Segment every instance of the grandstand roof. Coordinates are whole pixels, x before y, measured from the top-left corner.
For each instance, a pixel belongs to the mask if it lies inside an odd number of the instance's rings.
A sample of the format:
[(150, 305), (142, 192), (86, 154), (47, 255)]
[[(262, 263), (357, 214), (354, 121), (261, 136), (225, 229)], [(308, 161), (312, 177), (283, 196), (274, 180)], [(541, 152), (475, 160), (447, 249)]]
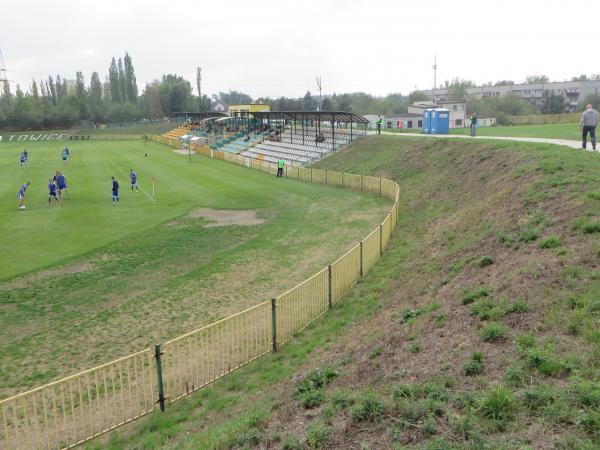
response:
[(220, 117), (226, 117), (227, 113), (211, 111), (212, 112), (176, 112), (172, 113), (172, 117), (190, 117), (196, 119), (202, 119)]
[(369, 122), (366, 118), (360, 115), (348, 112), (338, 111), (266, 111), (264, 112), (251, 112), (252, 116), (261, 119), (267, 119), (278, 120), (282, 119), (295, 120), (324, 121), (334, 122), (351, 123), (368, 124)]

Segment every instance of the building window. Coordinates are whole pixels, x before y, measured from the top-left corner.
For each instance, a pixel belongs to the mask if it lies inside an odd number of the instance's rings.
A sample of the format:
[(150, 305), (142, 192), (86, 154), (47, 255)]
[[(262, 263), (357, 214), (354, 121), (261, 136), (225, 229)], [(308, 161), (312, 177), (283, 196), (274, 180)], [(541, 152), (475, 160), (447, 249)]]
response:
[(418, 120), (418, 126), (416, 127), (421, 128), (422, 128), (422, 120)]
[(457, 105), (453, 105), (453, 111), (457, 111)]
[(455, 126), (462, 126), (462, 119), (456, 119), (455, 122)]
[(411, 128), (413, 127), (413, 123), (410, 119), (408, 122), (407, 120), (407, 128)]
[(392, 128), (392, 123), (393, 122), (389, 121), (387, 122), (386, 123), (386, 127), (388, 128)]

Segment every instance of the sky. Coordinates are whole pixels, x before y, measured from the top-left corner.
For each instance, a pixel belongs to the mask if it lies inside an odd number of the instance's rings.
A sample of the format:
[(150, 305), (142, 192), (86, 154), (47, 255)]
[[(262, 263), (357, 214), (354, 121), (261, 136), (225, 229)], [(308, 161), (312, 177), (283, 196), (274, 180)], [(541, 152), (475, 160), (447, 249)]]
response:
[(433, 57), (437, 55), (438, 83), (458, 77), (481, 83), (506, 79), (521, 81), (529, 74), (545, 74), (552, 80), (562, 81), (583, 73), (600, 73), (597, 21), (600, 11), (600, 1), (516, 0), (423, 1), (309, 0), (290, 2), (284, 0), (220, 1), (57, 0), (46, 2), (27, 0), (1, 0), (3, 18), (0, 28), (0, 45), (9, 79), (27, 90), (32, 80), (58, 74), (74, 80), (76, 71), (81, 70), (88, 84), (92, 71), (98, 71), (103, 81), (112, 58), (129, 53), (133, 62), (140, 92), (147, 83), (167, 73), (175, 73), (189, 80), (196, 92), (196, 67), (202, 67), (202, 91), (209, 95), (222, 91), (239, 90), (254, 97), (303, 96), (308, 90), (317, 94), (316, 76), (321, 75), (323, 95), (359, 91), (377, 95), (399, 92), (406, 95), (416, 89), (430, 89), (433, 84)]

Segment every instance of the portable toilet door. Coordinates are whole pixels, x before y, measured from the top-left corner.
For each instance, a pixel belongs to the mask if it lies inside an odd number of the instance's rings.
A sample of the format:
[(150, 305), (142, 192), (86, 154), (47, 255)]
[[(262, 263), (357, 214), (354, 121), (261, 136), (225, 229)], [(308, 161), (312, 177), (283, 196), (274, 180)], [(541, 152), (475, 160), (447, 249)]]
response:
[(425, 109), (424, 111), (423, 126), (423, 133), (427, 134), (431, 133), (432, 118), (432, 114), (433, 110), (429, 109)]
[(432, 133), (439, 134), (449, 134), (449, 122), (450, 110), (442, 108), (435, 109), (435, 125), (433, 125), (433, 119), (432, 122), (432, 129), (435, 127), (435, 131), (432, 131)]
[(432, 134), (437, 134), (437, 111), (438, 110), (434, 109), (430, 111), (430, 122), (429, 133)]

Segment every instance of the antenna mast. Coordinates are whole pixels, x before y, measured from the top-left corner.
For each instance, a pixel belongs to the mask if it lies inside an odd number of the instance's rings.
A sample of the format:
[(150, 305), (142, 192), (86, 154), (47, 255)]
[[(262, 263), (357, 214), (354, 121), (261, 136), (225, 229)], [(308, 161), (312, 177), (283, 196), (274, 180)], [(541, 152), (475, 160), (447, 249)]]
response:
[(436, 101), (436, 97), (437, 75), (437, 66), (436, 55), (434, 55), (433, 75), (433, 101), (434, 105)]
[(2, 92), (0, 92), (0, 96), (2, 96), (10, 93), (9, 81), (7, 77), (7, 73), (3, 56), (1, 49), (0, 50), (0, 82), (2, 86)]
[(318, 110), (321, 110), (322, 106), (322, 89), (321, 76), (317, 76), (316, 79), (317, 87), (319, 91), (319, 105)]

